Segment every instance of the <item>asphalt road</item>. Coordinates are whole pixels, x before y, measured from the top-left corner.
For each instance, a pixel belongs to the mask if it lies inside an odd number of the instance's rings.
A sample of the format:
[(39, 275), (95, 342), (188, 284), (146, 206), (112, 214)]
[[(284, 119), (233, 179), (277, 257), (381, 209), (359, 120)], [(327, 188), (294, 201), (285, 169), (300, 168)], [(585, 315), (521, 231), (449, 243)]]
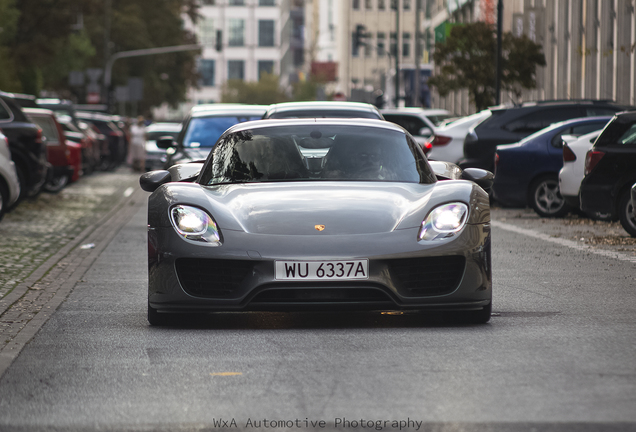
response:
[[(100, 222), (101, 229), (89, 227), (59, 259), (63, 264), (54, 279), (40, 282), (40, 290), (58, 289), (0, 352), (0, 431), (115, 431), (334, 430), (352, 432), (376, 430), (477, 431), (636, 431), (636, 245), (614, 224), (591, 223), (574, 217), (559, 221), (538, 219), (530, 210), (500, 209), (493, 210), (493, 256), (494, 316), (488, 325), (466, 326), (423, 317), (417, 314), (365, 313), (268, 313), (222, 314), (177, 328), (151, 328), (146, 321), (145, 199), (138, 190)], [(94, 244), (94, 249), (81, 249), (82, 244)]]

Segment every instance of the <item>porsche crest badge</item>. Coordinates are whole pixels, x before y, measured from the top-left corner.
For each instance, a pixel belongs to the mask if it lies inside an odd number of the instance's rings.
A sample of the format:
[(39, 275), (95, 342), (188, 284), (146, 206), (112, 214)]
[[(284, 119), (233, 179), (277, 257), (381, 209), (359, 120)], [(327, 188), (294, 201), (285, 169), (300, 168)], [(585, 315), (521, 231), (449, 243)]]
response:
[(325, 229), (325, 225), (315, 225), (315, 229), (318, 231), (323, 231)]

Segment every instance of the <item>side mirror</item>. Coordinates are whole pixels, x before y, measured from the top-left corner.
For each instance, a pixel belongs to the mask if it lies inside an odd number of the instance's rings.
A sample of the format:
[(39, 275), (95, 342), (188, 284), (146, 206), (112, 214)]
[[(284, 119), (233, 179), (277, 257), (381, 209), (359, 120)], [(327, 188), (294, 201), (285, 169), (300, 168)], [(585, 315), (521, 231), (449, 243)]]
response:
[(423, 127), (418, 131), (418, 135), (421, 136), (430, 136), (433, 134), (433, 130), (428, 127)]
[(145, 173), (139, 178), (140, 185), (143, 190), (147, 192), (153, 192), (160, 186), (171, 181), (171, 173), (166, 170), (158, 170)]
[(176, 144), (171, 136), (161, 136), (156, 142), (157, 147), (163, 149), (168, 149), (174, 147), (176, 147)]
[(489, 192), (492, 186), (494, 179), (494, 175), (489, 171), (477, 168), (465, 168), (462, 173), (462, 179), (466, 180), (473, 181), (487, 192)]

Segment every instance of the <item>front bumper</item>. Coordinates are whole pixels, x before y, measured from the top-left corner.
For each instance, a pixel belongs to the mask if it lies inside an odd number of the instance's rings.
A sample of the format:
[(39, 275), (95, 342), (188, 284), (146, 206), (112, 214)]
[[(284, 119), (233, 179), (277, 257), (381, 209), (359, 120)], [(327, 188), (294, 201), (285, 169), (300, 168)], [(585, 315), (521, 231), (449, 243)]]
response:
[[(333, 236), (300, 238), (296, 236), (265, 236), (225, 230), (223, 247), (196, 246), (179, 237), (172, 228), (150, 228), (148, 234), (149, 268), (149, 306), (161, 312), (194, 312), (272, 310), (330, 310), (353, 309), (378, 310), (396, 309), (471, 310), (483, 308), (492, 300), (492, 284), (490, 250), (490, 224), (466, 225), (461, 235), (449, 241), (422, 245), (416, 241), (417, 228), (370, 236)], [(363, 258), (369, 259), (369, 279), (362, 281), (281, 281), (275, 279), (274, 260), (330, 260)]]

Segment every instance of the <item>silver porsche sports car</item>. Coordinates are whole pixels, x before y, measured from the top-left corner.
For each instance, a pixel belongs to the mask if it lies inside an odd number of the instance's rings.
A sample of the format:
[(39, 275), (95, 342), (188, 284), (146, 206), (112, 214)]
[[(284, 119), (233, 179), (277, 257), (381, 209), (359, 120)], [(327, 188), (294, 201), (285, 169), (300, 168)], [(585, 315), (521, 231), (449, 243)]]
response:
[(490, 319), (492, 302), (489, 190), (493, 174), (479, 169), (462, 169), (449, 163), (428, 161), (408, 131), (392, 123), (380, 120), (354, 119), (253, 120), (231, 127), (218, 140), (205, 162), (177, 165), (167, 170), (147, 172), (139, 179), (143, 189), (150, 192), (148, 211), (148, 258), (149, 272), (148, 321), (154, 325), (170, 323), (183, 314), (236, 311), (330, 309), (457, 311), (470, 322), (483, 323)]

